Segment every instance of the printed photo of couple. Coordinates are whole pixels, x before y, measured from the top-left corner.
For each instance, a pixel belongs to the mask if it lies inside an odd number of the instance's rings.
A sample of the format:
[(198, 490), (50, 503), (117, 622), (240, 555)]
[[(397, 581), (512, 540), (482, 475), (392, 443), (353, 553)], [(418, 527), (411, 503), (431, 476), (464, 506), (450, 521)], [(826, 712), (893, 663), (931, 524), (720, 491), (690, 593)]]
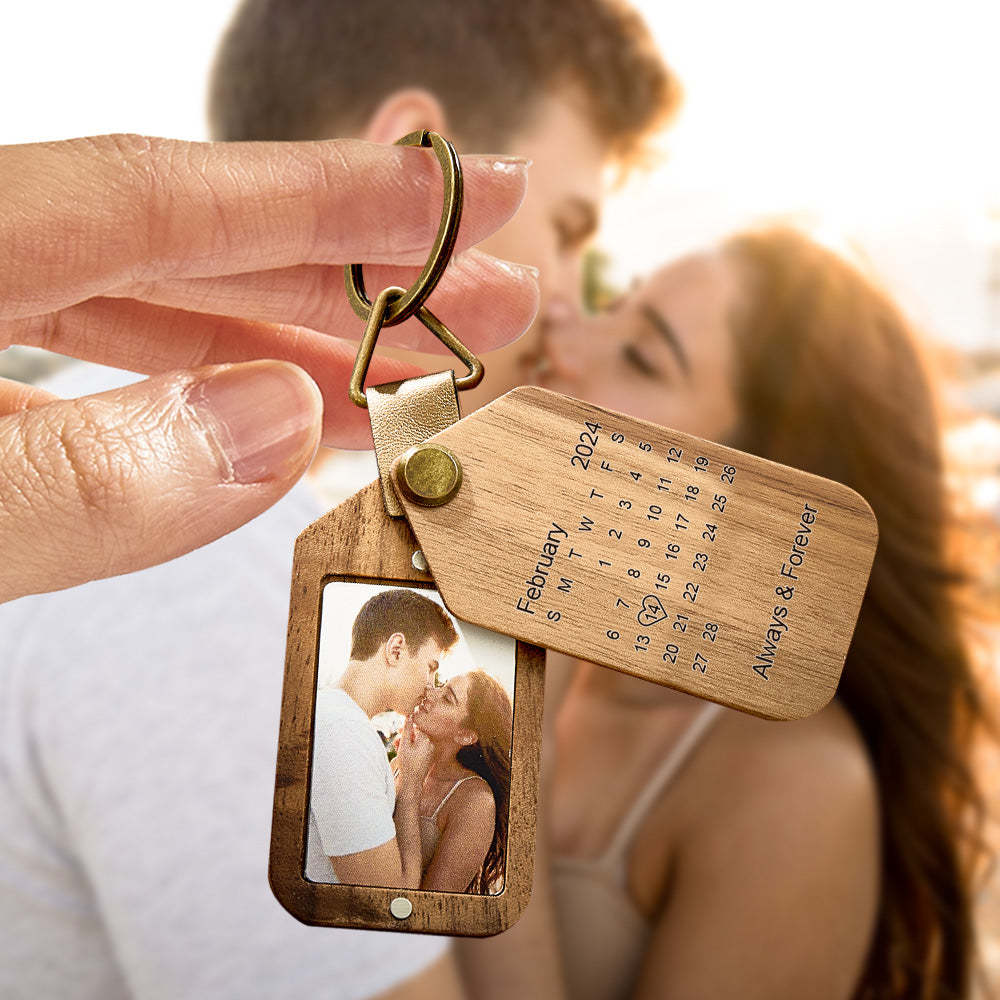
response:
[(305, 877), (316, 882), (482, 894), (501, 893), (504, 884), (510, 783), (515, 640), (453, 619), (434, 590), (333, 582), (324, 589), (317, 684), (306, 852)]

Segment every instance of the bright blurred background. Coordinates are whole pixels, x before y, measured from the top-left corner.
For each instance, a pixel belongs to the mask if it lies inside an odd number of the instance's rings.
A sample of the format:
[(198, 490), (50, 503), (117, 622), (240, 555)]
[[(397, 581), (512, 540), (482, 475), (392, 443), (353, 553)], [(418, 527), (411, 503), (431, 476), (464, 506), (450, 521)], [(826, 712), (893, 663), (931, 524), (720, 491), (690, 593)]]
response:
[[(952, 352), (953, 401), (971, 412), (951, 446), (974, 460), (980, 473), (972, 492), (977, 505), (1000, 513), (1000, 432), (994, 419), (1000, 415), (1000, 85), (1000, 3), (958, 0), (946, 6), (890, 0), (845, 0), (834, 6), (790, 0), (709, 0), (693, 4), (638, 0), (641, 9), (686, 89), (686, 107), (659, 145), (663, 155), (652, 171), (632, 177), (608, 204), (599, 242), (611, 258), (610, 277), (620, 284), (675, 255), (759, 219), (779, 217), (807, 225), (813, 234), (865, 257), (921, 328)], [(168, 6), (99, 0), (84, 5), (62, 2), (9, 5), (6, 10), (0, 90), (6, 97), (0, 123), (0, 144), (115, 131), (131, 131), (196, 139), (207, 138), (204, 110), (207, 71), (217, 42), (237, 0), (177, 0)], [(29, 377), (52, 362), (35, 352), (15, 349), (0, 356), (0, 371)]]
[[(636, 0), (687, 91), (685, 107), (675, 126), (660, 142), (661, 157), (652, 171), (632, 177), (608, 203), (598, 242), (610, 259), (610, 277), (620, 285), (672, 257), (753, 222), (778, 217), (806, 225), (813, 235), (864, 258), (940, 350), (949, 378), (949, 398), (959, 417), (948, 437), (950, 451), (971, 470), (965, 497), (980, 511), (1000, 519), (1000, 64), (1000, 5), (993, 0), (956, 0), (946, 5), (899, 0), (842, 0), (836, 5), (798, 0), (702, 0), (696, 3)], [(204, 110), (207, 73), (215, 46), (237, 0), (175, 0), (169, 5), (103, 0), (5, 5), (1, 74), (0, 144), (128, 130), (193, 139), (207, 138)], [(61, 362), (39, 352), (16, 348), (0, 354), (0, 373), (33, 379)], [(1000, 969), (1000, 948), (991, 934), (988, 957)], [(1000, 903), (993, 902), (992, 927), (1000, 927)]]

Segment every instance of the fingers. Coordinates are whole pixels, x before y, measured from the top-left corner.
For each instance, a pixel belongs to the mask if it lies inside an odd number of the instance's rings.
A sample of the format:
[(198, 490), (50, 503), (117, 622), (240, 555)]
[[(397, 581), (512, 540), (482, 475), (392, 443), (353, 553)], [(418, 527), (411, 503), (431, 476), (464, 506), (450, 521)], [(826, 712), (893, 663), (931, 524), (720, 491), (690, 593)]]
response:
[(401, 772), (407, 763), (408, 755), (408, 750), (412, 743), (412, 725), (410, 717), (407, 717), (395, 740), (395, 747)]
[[(441, 213), (442, 183), (439, 165), (430, 150), (380, 145), (353, 140), (295, 143), (197, 143), (119, 135), (0, 148), (0, 317), (21, 317), (50, 311), (137, 281), (216, 276), (310, 264), (369, 262), (421, 266), (436, 234)], [(469, 248), (500, 227), (519, 206), (526, 186), (526, 162), (504, 157), (464, 156), (465, 202), (457, 249)]]
[(401, 734), (403, 746), (413, 747), (419, 741), (423, 742), (428, 739), (421, 729), (416, 727), (413, 716), (411, 715), (406, 718)]
[(59, 398), (54, 394), (14, 380), (0, 379), (0, 416), (2, 416), (47, 403)]
[[(230, 317), (192, 313), (135, 301), (97, 298), (40, 319), (8, 324), (8, 330), (15, 328), (18, 341), (66, 355), (78, 357), (130, 371), (153, 374), (202, 366), (267, 358), (289, 361), (308, 371), (325, 397), (323, 443), (343, 448), (371, 448), (370, 425), (366, 411), (349, 402), (347, 387), (358, 345), (297, 326), (256, 323)], [(373, 385), (421, 374), (421, 368), (395, 359), (376, 357), (370, 366), (367, 384)]]
[(304, 471), (318, 444), (321, 401), (315, 386), (303, 372), (288, 363), (259, 362), (163, 375), (125, 388), (78, 400), (59, 400), (0, 418), (0, 454), (3, 460), (0, 494), (0, 600), (67, 587), (91, 579), (128, 572), (173, 558), (236, 528), (274, 503)]
[[(290, 323), (359, 340), (364, 325), (351, 308), (345, 295), (343, 270), (340, 266), (301, 265), (294, 267), (212, 278), (166, 280), (125, 288), (115, 294), (185, 310), (228, 315), (272, 323)], [(530, 325), (538, 306), (537, 270), (504, 261), (472, 249), (454, 259), (429, 303), (434, 312), (475, 352), (488, 352), (512, 342)], [(382, 331), (379, 343), (439, 354), (447, 349), (415, 318)], [(365, 269), (369, 297), (388, 284), (407, 287), (417, 278), (418, 268), (403, 269), (377, 265)]]

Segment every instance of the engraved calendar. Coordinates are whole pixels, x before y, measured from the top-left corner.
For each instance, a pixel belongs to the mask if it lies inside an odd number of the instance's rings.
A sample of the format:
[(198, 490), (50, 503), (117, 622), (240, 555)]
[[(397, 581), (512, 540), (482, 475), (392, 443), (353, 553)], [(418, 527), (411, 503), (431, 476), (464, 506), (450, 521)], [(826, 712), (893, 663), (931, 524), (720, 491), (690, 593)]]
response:
[(875, 519), (865, 500), (846, 486), (711, 442), (535, 387), (522, 386), (431, 439), (451, 449), (463, 464), (463, 485), (451, 502), (434, 510), (403, 502), (407, 515), (447, 606), (464, 620), (768, 718), (797, 718), (821, 708), (835, 691), (862, 600), (877, 540)]

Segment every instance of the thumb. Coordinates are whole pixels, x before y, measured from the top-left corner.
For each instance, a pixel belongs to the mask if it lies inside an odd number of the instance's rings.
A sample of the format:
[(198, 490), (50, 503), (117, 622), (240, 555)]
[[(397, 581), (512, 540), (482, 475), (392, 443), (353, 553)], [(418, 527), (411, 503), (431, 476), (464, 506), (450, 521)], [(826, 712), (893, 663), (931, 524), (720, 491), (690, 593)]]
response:
[(311, 379), (292, 363), (257, 361), (163, 374), (124, 388), (75, 400), (60, 400), (0, 417), (0, 552), (0, 601), (75, 585), (88, 580), (129, 572), (177, 557), (234, 529), (275, 503), (307, 468), (320, 439), (323, 400)]

